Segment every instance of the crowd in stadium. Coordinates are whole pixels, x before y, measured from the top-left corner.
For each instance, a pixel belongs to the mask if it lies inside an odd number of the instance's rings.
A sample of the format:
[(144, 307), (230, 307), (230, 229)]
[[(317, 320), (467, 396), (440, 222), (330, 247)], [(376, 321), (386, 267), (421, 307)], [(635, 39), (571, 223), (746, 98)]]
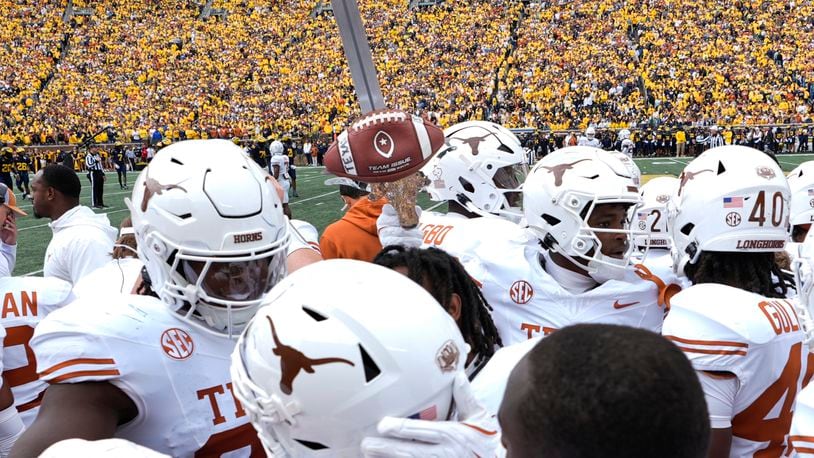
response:
[[(611, 2), (596, 8), (592, 2), (448, 1), (435, 6), (410, 10), (398, 0), (367, 0), (360, 3), (389, 105), (432, 115), (444, 127), (466, 119), (487, 119), (512, 127), (563, 129), (643, 127), (807, 123), (814, 80), (810, 44), (814, 39), (808, 2), (767, 5), (751, 2)], [(236, 0), (218, 0), (211, 6), (227, 14), (200, 19), (201, 4), (181, 0), (90, 3), (72, 2), (73, 8), (91, 8), (93, 14), (62, 20), (65, 6), (37, 0), (0, 3), (11, 26), (4, 28), (4, 65), (0, 72), (0, 140), (18, 144), (75, 143), (105, 125), (112, 125), (126, 138), (151, 129), (161, 129), (172, 140), (210, 136), (249, 138), (257, 132), (301, 138), (332, 137), (358, 114), (336, 26), (330, 14), (311, 15), (315, 2), (305, 0), (270, 3)]]

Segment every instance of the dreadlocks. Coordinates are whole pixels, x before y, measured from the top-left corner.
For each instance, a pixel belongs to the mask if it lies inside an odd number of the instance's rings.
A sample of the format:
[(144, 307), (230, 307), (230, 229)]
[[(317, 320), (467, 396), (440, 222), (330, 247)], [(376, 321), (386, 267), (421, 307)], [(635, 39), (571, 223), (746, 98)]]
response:
[(501, 347), (502, 343), (490, 314), (491, 308), (478, 287), (457, 259), (443, 251), (435, 248), (421, 249), (396, 246), (387, 246), (377, 255), (373, 262), (392, 269), (398, 267), (406, 268), (408, 277), (425, 288), (447, 310), (453, 293), (460, 297), (462, 308), (458, 326), (465, 340), (471, 347), (474, 355), (487, 358), (494, 354), (496, 346)]
[(775, 261), (775, 253), (741, 253), (719, 252), (702, 252), (697, 263), (685, 265), (685, 273), (693, 284), (710, 283), (718, 283), (746, 290), (769, 298), (781, 298), (786, 297), (788, 290), (788, 285), (793, 283), (790, 275), (782, 271)]

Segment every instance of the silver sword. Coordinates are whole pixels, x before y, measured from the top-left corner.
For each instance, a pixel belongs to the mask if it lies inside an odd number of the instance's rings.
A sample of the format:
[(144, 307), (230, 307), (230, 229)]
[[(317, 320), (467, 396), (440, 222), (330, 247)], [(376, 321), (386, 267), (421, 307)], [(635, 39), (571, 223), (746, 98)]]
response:
[(368, 40), (357, 4), (355, 0), (331, 0), (333, 11), (339, 30), (344, 50), (350, 69), (355, 90), (360, 106), (363, 115), (369, 112), (386, 107), (382, 95)]
[[(340, 33), (346, 57), (350, 68), (355, 91), (363, 115), (372, 111), (385, 108), (384, 102), (370, 48), (356, 0), (331, 0), (334, 14)], [(417, 174), (394, 182), (372, 184), (373, 192), (369, 197), (386, 196), (397, 212), (402, 226), (409, 229), (418, 226), (418, 216), (415, 209), (418, 192), (423, 183), (423, 178)]]

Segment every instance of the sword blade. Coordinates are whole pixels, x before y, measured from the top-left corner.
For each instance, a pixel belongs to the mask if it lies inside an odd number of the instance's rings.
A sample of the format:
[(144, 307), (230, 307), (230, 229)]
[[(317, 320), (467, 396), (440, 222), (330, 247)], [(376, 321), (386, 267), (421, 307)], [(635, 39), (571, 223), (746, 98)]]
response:
[(340, 33), (344, 50), (350, 69), (354, 86), (360, 106), (362, 114), (385, 107), (370, 48), (356, 0), (331, 0), (333, 11)]

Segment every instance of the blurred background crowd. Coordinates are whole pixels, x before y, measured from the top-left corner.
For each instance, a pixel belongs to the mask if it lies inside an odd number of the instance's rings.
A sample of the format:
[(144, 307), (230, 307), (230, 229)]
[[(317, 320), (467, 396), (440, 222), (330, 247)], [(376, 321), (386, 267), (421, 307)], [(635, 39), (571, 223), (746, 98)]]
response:
[[(445, 127), (465, 119), (486, 119), (511, 127), (557, 132), (594, 126), (610, 138), (621, 128), (631, 128), (639, 154), (645, 154), (645, 142), (653, 142), (652, 155), (673, 145), (680, 129), (691, 143), (717, 125), (745, 141), (753, 126), (761, 126), (761, 138), (772, 137), (780, 150), (807, 150), (814, 89), (814, 3), (807, 1), (634, 0), (527, 2), (516, 0), (447, 0), (413, 8), (405, 0), (359, 0), (387, 104), (429, 116)], [(79, 143), (106, 125), (112, 128), (94, 141), (154, 142), (195, 138), (289, 138), (320, 145), (329, 141), (359, 114), (341, 44), (328, 1), (190, 0), (109, 0), (0, 0), (0, 44), (0, 142), (19, 146)]]

